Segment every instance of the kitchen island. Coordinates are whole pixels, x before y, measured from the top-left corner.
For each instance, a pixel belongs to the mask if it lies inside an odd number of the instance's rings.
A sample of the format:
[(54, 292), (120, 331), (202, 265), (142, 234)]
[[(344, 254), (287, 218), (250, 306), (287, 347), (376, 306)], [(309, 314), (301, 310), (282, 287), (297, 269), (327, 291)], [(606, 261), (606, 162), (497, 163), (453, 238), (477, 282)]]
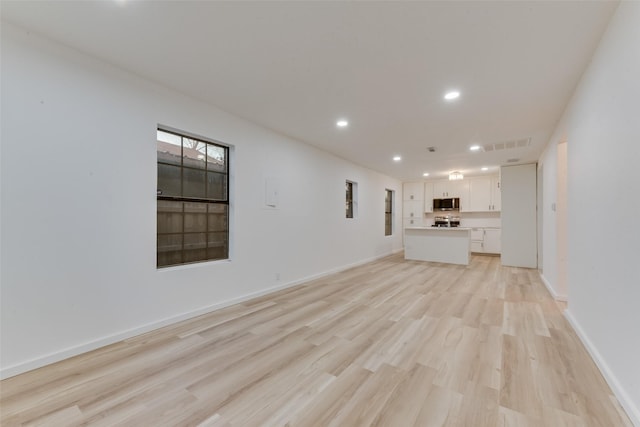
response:
[(470, 234), (471, 228), (453, 227), (405, 227), (404, 239), (405, 259), (468, 265), (470, 261), (471, 245)]

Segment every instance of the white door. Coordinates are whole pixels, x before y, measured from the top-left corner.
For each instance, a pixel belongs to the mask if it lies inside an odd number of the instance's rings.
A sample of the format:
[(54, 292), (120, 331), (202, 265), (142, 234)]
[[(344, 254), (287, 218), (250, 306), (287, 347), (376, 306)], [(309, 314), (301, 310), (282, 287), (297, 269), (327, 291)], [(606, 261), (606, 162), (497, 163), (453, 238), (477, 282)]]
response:
[(506, 166), (502, 167), (501, 180), (502, 202), (501, 218), (502, 232), (501, 246), (502, 264), (508, 266), (537, 268), (537, 189), (536, 164), (524, 164), (526, 165)]

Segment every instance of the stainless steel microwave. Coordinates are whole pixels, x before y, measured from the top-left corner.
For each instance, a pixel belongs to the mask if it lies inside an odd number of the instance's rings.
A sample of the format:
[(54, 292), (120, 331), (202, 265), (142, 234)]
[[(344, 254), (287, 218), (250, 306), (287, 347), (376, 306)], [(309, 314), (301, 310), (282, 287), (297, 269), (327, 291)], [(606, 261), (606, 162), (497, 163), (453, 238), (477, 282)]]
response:
[(460, 210), (460, 198), (443, 198), (441, 199), (433, 199), (433, 211), (443, 211)]

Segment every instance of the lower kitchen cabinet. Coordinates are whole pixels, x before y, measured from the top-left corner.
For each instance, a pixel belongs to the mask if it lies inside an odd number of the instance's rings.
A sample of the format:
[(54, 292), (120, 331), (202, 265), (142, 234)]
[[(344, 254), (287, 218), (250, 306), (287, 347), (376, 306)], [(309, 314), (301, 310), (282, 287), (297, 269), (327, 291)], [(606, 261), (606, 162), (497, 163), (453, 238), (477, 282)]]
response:
[(501, 252), (501, 228), (472, 228), (471, 233), (471, 251), (475, 253), (500, 254)]
[(483, 244), (485, 253), (500, 254), (501, 252), (501, 228), (488, 228), (483, 230), (485, 231)]

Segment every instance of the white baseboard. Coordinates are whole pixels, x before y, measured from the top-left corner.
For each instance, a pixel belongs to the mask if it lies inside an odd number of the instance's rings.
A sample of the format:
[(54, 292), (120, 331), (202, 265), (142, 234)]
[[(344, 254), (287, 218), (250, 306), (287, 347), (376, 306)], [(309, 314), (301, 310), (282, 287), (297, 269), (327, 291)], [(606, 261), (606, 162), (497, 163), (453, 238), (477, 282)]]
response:
[(620, 384), (617, 378), (613, 373), (604, 359), (568, 309), (564, 311), (564, 316), (571, 325), (587, 350), (598, 367), (600, 371), (622, 407), (626, 412), (634, 426), (640, 427), (640, 410), (629, 396), (628, 394)]
[(563, 295), (557, 294), (555, 290), (548, 280), (546, 278), (540, 271), (539, 273), (540, 277), (542, 281), (546, 287), (549, 292), (555, 300), (560, 301), (567, 302), (568, 300), (567, 295)]
[(32, 370), (115, 343), (175, 323), (209, 313), (213, 311), (294, 286), (374, 261), (402, 251), (401, 247), (387, 254), (376, 256), (338, 267), (319, 273), (230, 299), (140, 326), (94, 340), (22, 362), (0, 369), (0, 379), (4, 379)]

